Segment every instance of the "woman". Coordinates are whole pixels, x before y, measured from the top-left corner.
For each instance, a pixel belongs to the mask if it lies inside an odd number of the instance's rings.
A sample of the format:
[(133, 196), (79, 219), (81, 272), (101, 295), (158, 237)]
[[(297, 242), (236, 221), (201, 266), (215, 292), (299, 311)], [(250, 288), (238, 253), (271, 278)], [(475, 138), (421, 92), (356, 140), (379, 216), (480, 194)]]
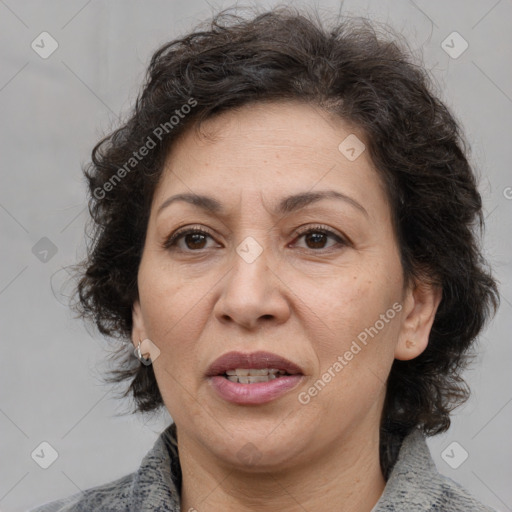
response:
[(461, 376), (469, 349), (498, 303), (497, 287), (479, 250), (475, 223), (482, 225), (481, 200), (456, 122), (443, 104), (431, 93), (425, 71), (410, 63), (398, 43), (379, 38), (367, 23), (345, 22), (332, 29), (290, 8), (278, 8), (248, 20), (220, 13), (209, 28), (165, 45), (152, 58), (146, 83), (129, 121), (94, 147), (88, 176), (95, 233), (79, 286), (81, 313), (94, 320), (102, 333), (132, 340), (136, 360), (128, 349), (113, 380), (127, 380), (140, 413), (166, 406), (174, 422), (161, 435), (136, 472), (116, 481), (42, 507), (38, 511), (118, 510), (187, 511), (405, 510), (490, 511), (456, 483), (437, 473), (424, 439), (449, 428), (449, 412), (468, 396)]

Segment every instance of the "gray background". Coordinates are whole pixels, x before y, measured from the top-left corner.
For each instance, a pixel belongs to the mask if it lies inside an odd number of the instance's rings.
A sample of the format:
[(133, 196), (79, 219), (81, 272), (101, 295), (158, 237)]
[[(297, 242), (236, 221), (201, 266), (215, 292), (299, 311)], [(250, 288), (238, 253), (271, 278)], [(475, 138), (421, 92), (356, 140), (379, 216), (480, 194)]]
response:
[[(2, 344), (0, 363), (0, 511), (18, 511), (110, 481), (134, 470), (170, 419), (167, 412), (151, 419), (133, 416), (119, 416), (130, 404), (114, 399), (112, 388), (101, 383), (109, 342), (84, 327), (66, 308), (62, 294), (54, 292), (64, 281), (66, 265), (73, 264), (84, 254), (84, 225), (87, 218), (85, 188), (81, 170), (95, 142), (117, 123), (119, 113), (127, 113), (136, 95), (151, 53), (162, 43), (191, 29), (199, 21), (209, 18), (213, 8), (230, 6), (232, 2), (180, 1), (28, 1), (0, 0), (0, 33), (2, 64), (0, 68), (0, 173), (0, 220), (1, 232), (0, 305)], [(512, 413), (511, 358), (512, 268), (510, 226), (512, 215), (511, 132), (512, 96), (511, 41), (512, 0), (454, 1), (345, 1), (343, 12), (387, 22), (404, 34), (435, 77), (440, 93), (462, 123), (472, 147), (472, 159), (481, 176), (480, 184), (487, 218), (486, 253), (501, 283), (502, 305), (497, 316), (481, 338), (477, 364), (466, 374), (474, 392), (470, 401), (456, 413), (450, 431), (428, 441), (439, 470), (467, 487), (481, 500), (500, 510), (512, 510), (512, 445), (509, 436)], [(30, 455), (45, 440), (58, 452), (58, 459), (47, 469), (42, 469)], [(60, 46), (45, 60), (30, 47), (43, 30), (49, 32)], [(442, 42), (456, 30), (470, 46), (461, 56), (452, 59), (442, 48)], [(467, 450), (470, 457), (455, 470), (440, 456), (453, 441), (460, 444), (447, 450), (453, 466)], [(339, 1), (315, 2), (322, 11), (339, 11)], [(461, 50), (461, 40), (447, 39), (453, 51)]]

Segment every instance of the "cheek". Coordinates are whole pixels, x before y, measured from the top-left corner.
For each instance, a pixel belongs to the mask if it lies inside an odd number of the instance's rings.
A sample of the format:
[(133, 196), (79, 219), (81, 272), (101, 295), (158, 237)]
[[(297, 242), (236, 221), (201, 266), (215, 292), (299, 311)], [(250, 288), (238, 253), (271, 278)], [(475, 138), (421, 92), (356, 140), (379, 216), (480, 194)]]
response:
[[(200, 286), (196, 286), (180, 278), (178, 273), (167, 265), (142, 261), (139, 273), (139, 294), (146, 334), (160, 349), (160, 355), (153, 365), (156, 380), (164, 402), (168, 410), (174, 415), (185, 408), (185, 402), (193, 388), (193, 370), (196, 366), (195, 341), (199, 338), (203, 320), (201, 314), (205, 291)], [(184, 389), (189, 391), (184, 393)]]
[[(375, 404), (379, 404), (385, 394), (385, 385), (394, 357), (394, 347), (399, 325), (399, 314), (393, 307), (393, 295), (383, 281), (374, 281), (365, 276), (352, 277), (348, 279), (339, 279), (330, 291), (330, 299), (328, 308), (324, 314), (320, 311), (315, 315), (310, 314), (310, 320), (307, 334), (314, 343), (318, 366), (318, 372), (311, 381), (306, 393), (312, 397), (311, 403), (317, 413), (333, 419), (338, 418), (341, 413), (348, 422), (350, 418), (357, 423)], [(325, 335), (318, 335), (319, 331)]]
[(209, 289), (203, 280), (193, 281), (183, 279), (179, 272), (169, 266), (143, 260), (139, 272), (139, 293), (146, 334), (161, 350), (160, 358), (160, 365), (155, 363), (155, 371), (162, 366), (174, 372), (193, 364), (192, 357), (194, 349), (193, 342), (199, 337), (206, 312), (204, 305), (208, 299), (207, 294)]
[(379, 318), (379, 314), (383, 313), (391, 306), (397, 291), (381, 276), (377, 276), (377, 272), (364, 271), (352, 268), (337, 273), (332, 271), (329, 277), (297, 280), (292, 288), (294, 292), (309, 309), (310, 320), (315, 324), (322, 322), (334, 334), (341, 334), (343, 339), (348, 335), (353, 335), (374, 322)]
[(181, 318), (185, 319), (199, 299), (204, 290), (183, 278), (182, 273), (171, 264), (164, 261), (162, 257), (150, 254), (141, 261), (138, 277), (138, 284), (140, 300), (143, 307), (145, 324), (147, 328), (154, 332), (172, 328)]
[(399, 315), (392, 304), (399, 304), (401, 280), (399, 270), (394, 269), (396, 265), (386, 267), (378, 262), (344, 270), (323, 281), (302, 281), (300, 294), (304, 299), (304, 313), (307, 317), (304, 322), (308, 338), (313, 341), (321, 373), (336, 363), (338, 356), (346, 356), (343, 370), (345, 374), (354, 372), (352, 378), (356, 380), (361, 378), (360, 368), (364, 367), (385, 378), (394, 357), (394, 346), (400, 327)]

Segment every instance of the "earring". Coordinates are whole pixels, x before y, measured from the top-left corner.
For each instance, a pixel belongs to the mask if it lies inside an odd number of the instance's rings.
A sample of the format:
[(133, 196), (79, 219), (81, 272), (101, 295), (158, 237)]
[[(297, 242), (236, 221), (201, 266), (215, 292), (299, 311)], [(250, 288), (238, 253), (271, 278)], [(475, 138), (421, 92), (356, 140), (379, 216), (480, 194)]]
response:
[(143, 364), (147, 365), (151, 363), (151, 359), (149, 354), (147, 358), (142, 355), (141, 350), (141, 341), (140, 339), (137, 347), (136, 350), (136, 356)]

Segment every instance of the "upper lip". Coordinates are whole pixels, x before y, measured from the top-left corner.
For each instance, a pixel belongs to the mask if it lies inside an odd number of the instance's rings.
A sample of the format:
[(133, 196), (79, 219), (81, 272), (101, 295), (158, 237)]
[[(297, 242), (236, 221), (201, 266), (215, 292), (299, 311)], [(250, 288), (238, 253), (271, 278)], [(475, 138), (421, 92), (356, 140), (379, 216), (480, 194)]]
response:
[(268, 352), (259, 351), (251, 353), (229, 352), (216, 359), (209, 367), (207, 371), (207, 376), (216, 376), (225, 374), (226, 370), (243, 369), (275, 369), (284, 370), (290, 374), (303, 374), (302, 370), (298, 365), (279, 355)]

